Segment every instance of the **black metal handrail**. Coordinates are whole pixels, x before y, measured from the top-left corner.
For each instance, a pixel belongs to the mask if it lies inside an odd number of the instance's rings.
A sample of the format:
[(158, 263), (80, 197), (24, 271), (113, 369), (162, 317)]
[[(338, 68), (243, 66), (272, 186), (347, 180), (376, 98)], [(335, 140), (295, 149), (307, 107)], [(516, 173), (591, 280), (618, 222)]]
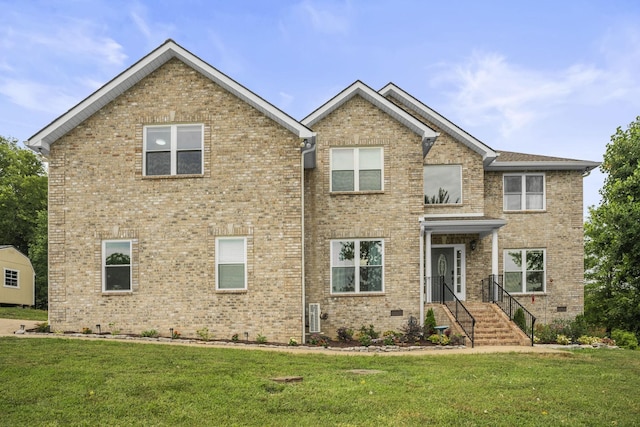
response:
[(508, 317), (512, 321), (530, 338), (532, 347), (534, 344), (534, 329), (536, 318), (518, 301), (502, 287), (503, 279), (503, 275), (491, 275), (486, 279), (482, 280), (482, 294), (484, 302), (491, 302), (497, 304)]
[(438, 295), (440, 302), (447, 307), (454, 317), (456, 321), (471, 342), (472, 349), (474, 346), (475, 319), (449, 286), (445, 282), (444, 276), (437, 276), (432, 278), (432, 288), (440, 290)]

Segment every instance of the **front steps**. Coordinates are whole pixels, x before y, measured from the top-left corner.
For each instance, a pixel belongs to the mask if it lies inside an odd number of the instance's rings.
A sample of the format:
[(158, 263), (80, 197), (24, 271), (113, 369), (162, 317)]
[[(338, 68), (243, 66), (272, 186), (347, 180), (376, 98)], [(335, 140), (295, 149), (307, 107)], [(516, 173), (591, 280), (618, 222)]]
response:
[(475, 346), (531, 346), (531, 341), (508, 317), (497, 305), (491, 303), (473, 302), (463, 302), (465, 306), (476, 320), (475, 329)]

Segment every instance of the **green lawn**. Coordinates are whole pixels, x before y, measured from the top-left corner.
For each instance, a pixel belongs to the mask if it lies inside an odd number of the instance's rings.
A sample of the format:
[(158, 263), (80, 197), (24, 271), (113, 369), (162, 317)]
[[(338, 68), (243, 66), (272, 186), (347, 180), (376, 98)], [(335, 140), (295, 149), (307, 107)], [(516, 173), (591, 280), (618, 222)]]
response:
[(42, 310), (29, 308), (15, 307), (0, 307), (0, 318), (19, 319), (23, 320), (40, 321), (45, 322), (49, 318), (47, 317), (48, 313), (46, 310)]
[[(289, 353), (57, 338), (28, 338), (0, 337), (0, 425), (199, 425), (340, 425), (344, 426), (485, 425), (523, 426), (572, 425), (637, 425), (640, 418), (640, 353), (627, 350), (581, 350), (556, 354), (522, 354), (518, 353), (422, 356), (357, 356)], [(271, 377), (302, 376), (303, 382), (285, 384), (273, 382)], [(349, 372), (353, 369), (368, 369), (382, 372), (365, 375)]]

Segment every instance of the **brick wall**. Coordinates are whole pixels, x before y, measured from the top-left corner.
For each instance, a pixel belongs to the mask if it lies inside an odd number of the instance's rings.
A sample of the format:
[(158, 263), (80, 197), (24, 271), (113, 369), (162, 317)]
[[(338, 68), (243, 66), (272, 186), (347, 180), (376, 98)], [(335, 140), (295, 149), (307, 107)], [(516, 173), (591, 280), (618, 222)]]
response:
[[(54, 330), (79, 330), (115, 322), (118, 329), (131, 334), (154, 328), (166, 336), (173, 327), (185, 336), (195, 336), (198, 329), (206, 327), (218, 338), (229, 338), (236, 332), (242, 339), (247, 331), (250, 340), (263, 333), (269, 341), (288, 341), (289, 337), (302, 337), (301, 170), (299, 144), (297, 137), (175, 58), (145, 78), (66, 135), (52, 146), (50, 168), (50, 283), (50, 321)], [(204, 174), (200, 177), (142, 177), (142, 148), (143, 126), (150, 123), (204, 123)], [(215, 290), (215, 239), (219, 236), (247, 236), (248, 291), (224, 292)], [(103, 293), (101, 285), (101, 240), (117, 238), (133, 240), (133, 292), (116, 295)]]

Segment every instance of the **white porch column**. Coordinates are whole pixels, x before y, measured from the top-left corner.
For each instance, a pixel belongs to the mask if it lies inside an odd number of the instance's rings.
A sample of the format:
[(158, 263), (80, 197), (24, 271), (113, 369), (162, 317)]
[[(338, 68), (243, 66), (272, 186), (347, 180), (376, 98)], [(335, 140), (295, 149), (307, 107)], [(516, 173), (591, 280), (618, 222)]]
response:
[(499, 258), (498, 249), (498, 230), (493, 228), (492, 233), (492, 251), (491, 274), (494, 275), (498, 275), (498, 262)]
[(426, 298), (427, 302), (431, 302), (431, 290), (432, 282), (431, 284), (432, 258), (432, 231), (428, 230), (430, 231), (426, 231), (426, 242), (425, 265), (425, 269), (426, 285), (424, 289), (426, 294)]
[(425, 286), (424, 273), (425, 269), (424, 262), (424, 229), (421, 225), (420, 230), (420, 251), (419, 249), (420, 257), (420, 266), (419, 270), (420, 278), (420, 295), (419, 299), (420, 303), (419, 311), (420, 315), (420, 327), (424, 326), (424, 302)]

